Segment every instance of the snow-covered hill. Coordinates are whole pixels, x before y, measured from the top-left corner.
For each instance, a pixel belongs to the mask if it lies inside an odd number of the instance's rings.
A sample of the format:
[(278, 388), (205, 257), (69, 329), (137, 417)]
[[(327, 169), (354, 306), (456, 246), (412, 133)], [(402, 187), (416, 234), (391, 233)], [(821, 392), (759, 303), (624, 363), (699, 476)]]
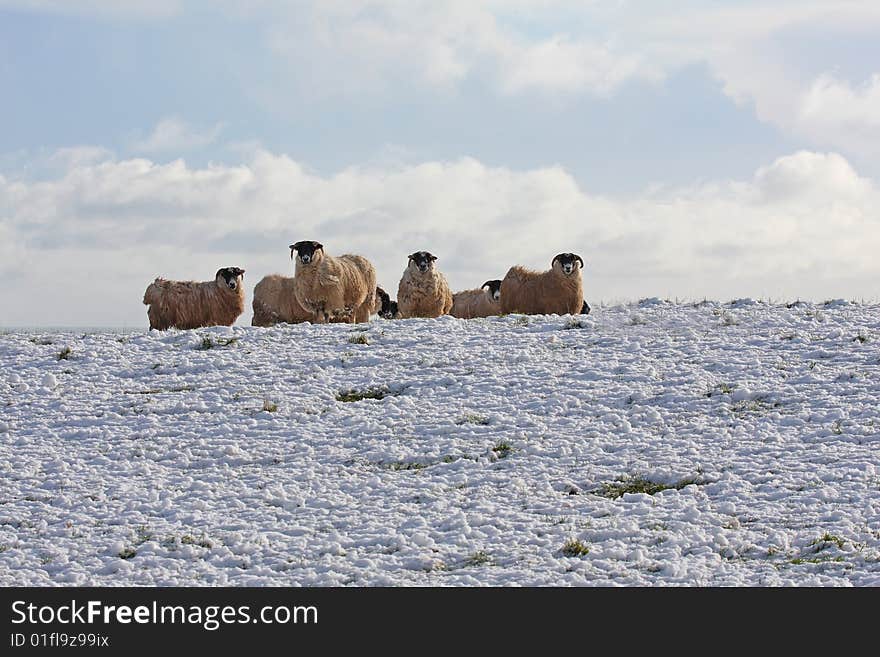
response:
[(813, 585), (880, 585), (880, 306), (840, 303), (788, 306), (757, 303), (678, 305), (655, 301), (596, 309), (590, 317), (507, 317), (482, 320), (375, 321), (368, 325), (241, 327), (165, 333), (4, 333), (0, 342), (0, 584), (187, 585), (580, 585), (584, 584)]

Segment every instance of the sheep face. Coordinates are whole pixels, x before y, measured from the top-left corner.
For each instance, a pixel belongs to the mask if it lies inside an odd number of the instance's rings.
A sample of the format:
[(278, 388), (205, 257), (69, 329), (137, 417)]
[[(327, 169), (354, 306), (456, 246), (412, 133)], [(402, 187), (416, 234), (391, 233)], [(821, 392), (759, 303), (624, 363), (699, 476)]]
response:
[(294, 259), (294, 252), (296, 252), (301, 263), (305, 265), (318, 260), (323, 256), (323, 245), (316, 241), (301, 241), (294, 244), (290, 245), (291, 253), (291, 259)]
[(238, 290), (242, 283), (245, 270), (237, 267), (226, 267), (217, 271), (215, 278), (217, 285), (223, 287), (227, 287), (233, 291)]
[[(552, 268), (560, 271), (563, 275), (568, 276), (584, 266), (583, 260), (579, 255), (572, 253), (561, 253), (555, 256), (551, 264)], [(580, 263), (578, 268), (575, 263)]]
[(481, 287), (481, 289), (489, 288), (486, 291), (494, 302), (500, 302), (500, 293), (501, 285), (502, 281), (497, 279), (485, 282)]
[(426, 251), (419, 251), (408, 256), (409, 262), (408, 266), (415, 267), (420, 273), (425, 273), (432, 269), (433, 269), (433, 264), (437, 259), (437, 257)]

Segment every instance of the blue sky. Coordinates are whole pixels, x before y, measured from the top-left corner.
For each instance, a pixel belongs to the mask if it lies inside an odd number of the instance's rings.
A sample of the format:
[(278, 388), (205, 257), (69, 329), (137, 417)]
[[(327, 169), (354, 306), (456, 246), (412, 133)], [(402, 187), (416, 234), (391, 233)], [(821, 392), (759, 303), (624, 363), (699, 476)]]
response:
[[(261, 2), (0, 0), (0, 212), (0, 271), (13, 283), (0, 293), (0, 325), (99, 324), (136, 326), (146, 322), (139, 295), (154, 276), (207, 280), (219, 266), (242, 265), (252, 286), (265, 273), (290, 271), (284, 247), (297, 239), (320, 239), (331, 253), (361, 252), (376, 262), (383, 286), (394, 291), (409, 251), (431, 249), (456, 290), (475, 286), (517, 263), (544, 268), (557, 251), (579, 251), (589, 263), (584, 273), (588, 300), (658, 297), (877, 297), (880, 154), (880, 8), (875, 2), (688, 2), (669, 10), (654, 2), (481, 1), (469, 2)], [(69, 288), (63, 282), (73, 266), (90, 284)]]

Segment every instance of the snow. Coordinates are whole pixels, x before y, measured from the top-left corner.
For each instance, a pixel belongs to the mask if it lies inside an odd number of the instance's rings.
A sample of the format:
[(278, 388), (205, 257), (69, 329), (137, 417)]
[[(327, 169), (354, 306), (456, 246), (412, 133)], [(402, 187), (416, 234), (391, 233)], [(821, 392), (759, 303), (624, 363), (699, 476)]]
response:
[[(380, 321), (364, 325), (241, 327), (147, 333), (4, 332), (0, 341), (0, 585), (880, 585), (880, 305), (849, 303), (778, 305), (741, 299), (732, 304), (647, 302), (595, 308), (590, 316)], [(575, 539), (589, 552), (567, 557), (561, 548)], [(346, 392), (372, 392), (378, 399), (336, 400)]]

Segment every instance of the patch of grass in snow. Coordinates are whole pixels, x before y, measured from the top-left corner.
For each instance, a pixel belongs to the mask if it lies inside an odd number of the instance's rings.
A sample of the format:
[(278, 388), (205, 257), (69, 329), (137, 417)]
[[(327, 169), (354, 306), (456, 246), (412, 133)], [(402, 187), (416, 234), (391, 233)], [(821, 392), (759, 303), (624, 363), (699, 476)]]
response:
[(842, 550), (846, 542), (838, 536), (826, 532), (821, 536), (810, 543), (810, 547), (814, 547), (817, 553), (832, 546), (836, 546)]
[(229, 346), (233, 345), (240, 339), (237, 337), (225, 338), (219, 337), (215, 338), (211, 336), (204, 336), (200, 344), (196, 349), (199, 350), (208, 350), (216, 347)]
[(187, 385), (180, 385), (182, 386), (177, 386), (167, 389), (156, 388), (143, 390), (124, 390), (123, 394), (135, 394), (139, 395), (158, 394), (170, 392), (180, 392), (191, 391), (195, 389), (193, 386)]
[(728, 394), (732, 393), (736, 386), (728, 384), (723, 383), (715, 386), (706, 392), (706, 397), (710, 398), (717, 395), (722, 394)]
[(414, 462), (395, 461), (397, 462), (393, 462), (383, 463), (384, 466), (393, 471), (397, 471), (420, 470), (428, 467), (433, 464), (428, 463)]
[(588, 328), (589, 324), (579, 319), (575, 318), (570, 318), (562, 328), (565, 330)]
[(180, 540), (181, 544), (188, 545), (196, 545), (196, 546), (209, 549), (215, 547), (212, 541), (203, 535), (199, 538), (196, 538), (188, 534), (184, 534)]
[(9, 545), (4, 543), (5, 544), (0, 544), (0, 553), (2, 553), (7, 551), (10, 549)]
[(568, 557), (577, 557), (586, 555), (590, 552), (589, 547), (578, 539), (568, 539), (561, 549), (561, 555)]
[(524, 316), (517, 317), (517, 318), (514, 323), (515, 326), (528, 326), (530, 322), (529, 318), (527, 316), (523, 315)]
[(789, 560), (789, 563), (794, 565), (828, 563), (829, 562), (843, 562), (844, 558), (840, 556), (834, 557), (825, 556), (825, 557), (802, 558), (800, 557)]
[(509, 443), (502, 441), (495, 445), (492, 450), (496, 455), (499, 459), (505, 458), (510, 455), (513, 451), (512, 447)]
[(362, 333), (358, 335), (349, 337), (347, 342), (354, 344), (369, 345), (370, 343), (368, 338), (366, 334)]
[(493, 560), (489, 554), (482, 550), (480, 550), (475, 552), (462, 562), (462, 567), (476, 567), (494, 564)]
[(57, 360), (68, 360), (72, 354), (72, 350), (70, 347), (66, 347), (57, 355)]
[(680, 490), (689, 485), (698, 483), (697, 478), (687, 478), (671, 484), (653, 482), (643, 477), (633, 477), (629, 478), (623, 478), (611, 483), (603, 483), (601, 489), (595, 492), (599, 495), (611, 499), (616, 499), (628, 493), (641, 493), (652, 495), (662, 491), (671, 489)]
[(400, 394), (400, 390), (396, 392), (383, 385), (378, 387), (370, 387), (365, 389), (359, 390), (352, 389), (347, 391), (341, 391), (336, 396), (336, 400), (342, 402), (355, 402), (367, 399), (371, 399), (380, 400), (388, 396), (395, 396)]
[(863, 344), (869, 341), (870, 339), (868, 335), (861, 331), (854, 337), (852, 341), (857, 343)]
[(272, 413), (276, 412), (278, 409), (278, 405), (274, 402), (267, 400), (263, 400), (262, 410), (264, 411)]
[(467, 413), (455, 422), (458, 425), (471, 424), (483, 426), (491, 424), (490, 423), (489, 419), (476, 413)]
[(118, 553), (118, 557), (122, 559), (130, 559), (137, 555), (137, 551), (132, 547), (125, 547)]

